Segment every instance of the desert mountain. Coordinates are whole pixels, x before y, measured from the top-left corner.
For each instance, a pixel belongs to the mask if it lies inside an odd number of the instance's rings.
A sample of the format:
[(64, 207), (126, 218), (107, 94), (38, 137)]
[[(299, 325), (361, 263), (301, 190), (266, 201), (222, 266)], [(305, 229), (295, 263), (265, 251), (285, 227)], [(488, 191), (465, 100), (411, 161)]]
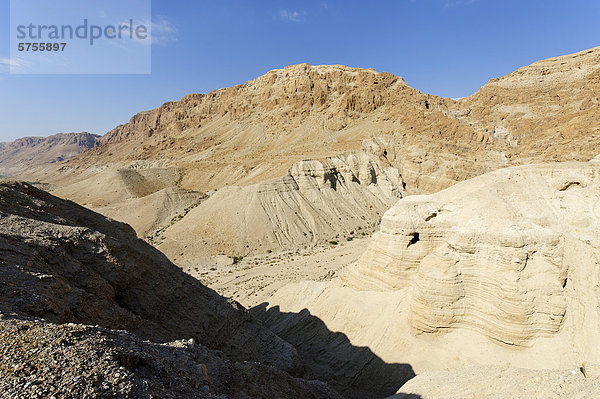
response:
[[(420, 93), (389, 73), (339, 66), (296, 65), (273, 71), (244, 84), (204, 94), (193, 94), (142, 113), (103, 136), (96, 147), (67, 162), (54, 167), (35, 170), (23, 177), (28, 180), (51, 183), (55, 193), (134, 226), (138, 235), (156, 244), (165, 242), (162, 248), (171, 259), (181, 258), (182, 249), (190, 248), (189, 254), (217, 254), (226, 247), (237, 256), (268, 250), (275, 245), (298, 247), (341, 238), (358, 229), (379, 224), (381, 211), (392, 205), (392, 191), (411, 194), (430, 193), (500, 167), (540, 161), (587, 161), (600, 152), (598, 99), (600, 64), (600, 47), (579, 53), (538, 62), (491, 82), (471, 97), (456, 101)], [(385, 187), (380, 187), (380, 180), (350, 177), (356, 168), (344, 161), (366, 150), (373, 171), (397, 169), (396, 189), (385, 178)], [(384, 193), (372, 208), (360, 204), (371, 200), (374, 192)], [(282, 210), (283, 220), (267, 220), (272, 209)], [(345, 183), (332, 185), (340, 173), (336, 168), (342, 167)], [(348, 206), (347, 193), (363, 198)], [(208, 209), (218, 204), (219, 224), (214, 221), (215, 213)], [(173, 245), (182, 237), (200, 240)], [(206, 234), (209, 225), (217, 227), (217, 234)], [(313, 176), (306, 166), (324, 170)], [(335, 226), (336, 216), (349, 221)], [(301, 187), (297, 179), (314, 181)]]
[[(280, 336), (292, 342), (304, 358), (315, 353), (341, 351), (335, 336), (320, 336), (310, 320), (317, 317), (332, 330), (346, 334), (353, 345), (367, 346), (387, 364), (410, 364), (417, 374), (442, 368), (455, 369), (474, 364), (506, 365), (532, 369), (578, 369), (584, 366), (590, 375), (600, 369), (600, 352), (596, 344), (600, 336), (598, 318), (600, 278), (597, 267), (600, 261), (599, 233), (600, 217), (600, 163), (590, 162), (546, 164), (505, 168), (457, 184), (436, 194), (411, 196), (402, 199), (384, 215), (381, 226), (363, 257), (330, 281), (306, 281), (287, 284), (254, 311)], [(361, 381), (364, 369), (349, 378)], [(298, 339), (297, 331), (304, 332)]]
[(6, 142), (0, 143), (0, 175), (11, 175), (23, 173), (27, 168), (48, 163), (55, 163), (75, 157), (84, 151), (95, 146), (100, 136), (83, 132), (81, 133), (62, 133), (46, 137), (29, 137), (18, 139), (12, 142)]
[[(209, 191), (232, 185), (246, 185), (283, 177), (296, 162), (314, 159), (320, 160), (361, 150), (364, 140), (374, 139), (387, 144), (381, 150), (395, 167), (408, 176), (407, 185), (414, 191), (435, 190), (467, 177), (472, 177), (499, 165), (499, 154), (495, 153), (487, 166), (485, 154), (479, 154), (490, 138), (478, 137), (468, 125), (460, 123), (455, 117), (443, 112), (454, 101), (424, 94), (410, 87), (400, 78), (388, 73), (341, 66), (313, 66), (301, 64), (270, 72), (246, 84), (218, 90), (208, 94), (191, 94), (176, 102), (169, 102), (154, 110), (141, 113), (133, 117), (129, 123), (118, 127), (105, 135), (97, 148), (66, 164), (64, 172), (74, 169), (78, 173), (93, 166), (126, 165), (133, 161), (167, 162), (168, 167), (181, 167), (181, 187), (196, 191)], [(448, 160), (461, 168), (453, 171), (446, 166)], [(439, 153), (431, 159), (425, 157), (427, 150)], [(481, 161), (475, 164), (464, 159), (474, 157)]]
[[(532, 160), (571, 160), (586, 161), (598, 153), (598, 94), (600, 59), (600, 47), (579, 53), (537, 62), (504, 77), (492, 80), (474, 95), (458, 102), (421, 93), (407, 85), (401, 78), (385, 73), (341, 66), (313, 66), (303, 64), (272, 71), (246, 84), (218, 90), (208, 94), (190, 94), (180, 101), (167, 103), (159, 108), (135, 115), (128, 124), (117, 127), (102, 138), (98, 147), (73, 161), (73, 165), (90, 165), (133, 160), (168, 160), (185, 169), (181, 184), (185, 188), (202, 191), (233, 184), (242, 185), (284, 176), (293, 163), (307, 159), (320, 159), (360, 149), (363, 140), (378, 136), (388, 138), (388, 152), (393, 148), (396, 155), (390, 162), (404, 174), (410, 192), (427, 192), (476, 175), (487, 168), (496, 168), (505, 161), (499, 152), (513, 148), (505, 154), (510, 164), (517, 164)], [(429, 182), (428, 177), (434, 177), (443, 183)]]
[(454, 115), (464, 123), (469, 124), (479, 134), (492, 134), (497, 147), (503, 151), (508, 164), (570, 160), (587, 161), (599, 152), (600, 132), (599, 116), (600, 112), (599, 95), (600, 91), (600, 47), (574, 54), (542, 60), (500, 78), (493, 79), (472, 96), (459, 101), (454, 107)]

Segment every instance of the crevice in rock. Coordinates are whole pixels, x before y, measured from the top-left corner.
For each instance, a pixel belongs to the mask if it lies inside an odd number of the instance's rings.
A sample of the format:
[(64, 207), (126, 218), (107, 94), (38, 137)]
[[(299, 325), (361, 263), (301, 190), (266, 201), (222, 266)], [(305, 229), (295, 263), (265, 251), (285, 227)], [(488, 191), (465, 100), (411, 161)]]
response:
[(411, 238), (407, 246), (407, 248), (417, 243), (420, 239), (419, 233), (416, 232), (411, 234)]
[(428, 215), (425, 219), (426, 223), (427, 222), (436, 217), (439, 214), (436, 212), (431, 213), (429, 216)]
[(563, 187), (558, 190), (561, 191), (566, 191), (573, 188), (580, 187), (581, 187), (581, 183), (579, 182), (567, 182)]

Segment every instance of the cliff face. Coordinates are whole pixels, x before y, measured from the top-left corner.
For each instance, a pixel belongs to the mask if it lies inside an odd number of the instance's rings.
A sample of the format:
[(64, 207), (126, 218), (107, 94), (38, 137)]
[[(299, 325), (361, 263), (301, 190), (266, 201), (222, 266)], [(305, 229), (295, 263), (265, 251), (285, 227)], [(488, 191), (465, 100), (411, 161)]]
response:
[[(478, 135), (469, 127), (443, 112), (453, 101), (423, 94), (410, 87), (400, 78), (387, 73), (341, 66), (313, 66), (301, 64), (270, 72), (245, 84), (215, 91), (208, 94), (191, 94), (176, 102), (169, 102), (156, 109), (138, 114), (128, 123), (116, 128), (101, 139), (100, 145), (67, 165), (72, 168), (136, 160), (169, 160), (170, 164), (185, 169), (182, 188), (202, 191), (216, 189), (229, 185), (246, 185), (284, 176), (292, 165), (302, 160), (326, 158), (359, 150), (364, 140), (376, 139), (389, 143), (386, 152), (398, 154), (391, 162), (393, 166), (406, 173), (408, 190), (436, 190), (460, 179), (482, 173), (488, 165), (486, 159), (493, 158), (489, 167), (497, 167), (496, 156), (490, 158), (484, 154), (492, 138)], [(474, 165), (463, 158), (476, 158), (484, 162)], [(450, 159), (453, 165), (441, 165)]]
[(472, 125), (476, 132), (491, 134), (500, 150), (504, 151), (508, 163), (526, 163), (546, 161), (562, 161), (566, 160), (587, 161), (597, 154), (600, 138), (600, 106), (599, 102), (600, 84), (600, 46), (574, 54), (543, 60), (522, 68), (506, 76), (492, 80), (472, 96), (460, 101), (452, 107), (457, 118), (465, 123)]
[(7, 143), (0, 143), (0, 174), (7, 175), (17, 174), (25, 172), (26, 168), (43, 164), (57, 162), (72, 158), (86, 150), (94, 147), (98, 141), (99, 136), (88, 133), (62, 133), (47, 137), (29, 137), (23, 138)]
[[(379, 232), (375, 233), (368, 248), (359, 261), (328, 282), (305, 281), (288, 284), (270, 297), (267, 306), (272, 313), (308, 313), (322, 320), (331, 330), (344, 332), (354, 345), (366, 345), (387, 363), (409, 363), (417, 373), (445, 368), (451, 369), (473, 364), (487, 364), (536, 369), (585, 367), (596, 370), (600, 364), (600, 351), (595, 343), (600, 337), (598, 317), (600, 277), (598, 266), (600, 262), (600, 164), (596, 162), (577, 162), (520, 166), (502, 169), (460, 183), (432, 195), (406, 196), (384, 214)], [(282, 318), (272, 324), (275, 332), (285, 339), (295, 339), (295, 332), (308, 321), (299, 316), (294, 320)], [(307, 341), (295, 346), (304, 356), (312, 350), (312, 331), (308, 328), (303, 334)]]
[(303, 159), (320, 159), (358, 150), (365, 139), (381, 138), (397, 156), (390, 161), (404, 176), (409, 194), (433, 192), (502, 166), (544, 161), (586, 161), (600, 152), (598, 92), (600, 88), (600, 48), (594, 48), (583, 52), (537, 62), (501, 78), (493, 79), (471, 97), (456, 101), (420, 93), (392, 74), (336, 65), (313, 66), (302, 64), (275, 70), (244, 84), (204, 94), (191, 94), (176, 102), (169, 102), (156, 109), (135, 115), (130, 122), (114, 129), (102, 138), (98, 147), (71, 163), (73, 167), (136, 160), (165, 160), (186, 170), (182, 187), (195, 190), (217, 189), (226, 185), (253, 183), (284, 176), (291, 165)]
[[(467, 326), (478, 330), (491, 338), (510, 345), (527, 346), (534, 337), (558, 334), (564, 320), (569, 297), (584, 281), (578, 281), (576, 277), (592, 271), (600, 253), (596, 244), (600, 214), (600, 169), (597, 163), (515, 167), (501, 170), (461, 183), (434, 195), (409, 197), (399, 202), (384, 215), (380, 230), (348, 281), (359, 289), (394, 290), (411, 287), (410, 324), (419, 333), (442, 332), (454, 327)], [(578, 252), (591, 255), (579, 259)]]
[(371, 146), (358, 152), (320, 160), (302, 161), (292, 166), (285, 177), (274, 181), (245, 186), (224, 187), (213, 194), (171, 227), (167, 228), (157, 241), (159, 248), (172, 258), (189, 259), (213, 253), (223, 253), (237, 256), (274, 250), (301, 248), (309, 245), (324, 244), (328, 241), (345, 241), (347, 237), (363, 232), (367, 234), (376, 228), (384, 212), (405, 194), (402, 178), (386, 159), (375, 154)]

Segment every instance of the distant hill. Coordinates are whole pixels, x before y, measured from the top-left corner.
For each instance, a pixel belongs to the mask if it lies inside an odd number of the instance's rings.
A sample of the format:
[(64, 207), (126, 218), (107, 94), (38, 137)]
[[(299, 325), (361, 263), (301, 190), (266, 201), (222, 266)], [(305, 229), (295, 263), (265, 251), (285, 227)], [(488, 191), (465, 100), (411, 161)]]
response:
[(21, 173), (28, 167), (63, 161), (74, 157), (86, 150), (94, 147), (98, 142), (100, 136), (85, 132), (79, 133), (61, 133), (46, 137), (27, 137), (18, 139), (12, 142), (6, 142), (0, 143), (0, 175), (12, 175)]

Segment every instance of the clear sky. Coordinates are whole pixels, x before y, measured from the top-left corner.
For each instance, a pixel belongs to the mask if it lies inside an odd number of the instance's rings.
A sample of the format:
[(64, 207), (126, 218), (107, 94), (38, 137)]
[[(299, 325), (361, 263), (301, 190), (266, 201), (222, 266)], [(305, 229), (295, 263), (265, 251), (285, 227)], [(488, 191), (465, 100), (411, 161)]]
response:
[(312, 64), (342, 64), (385, 71), (401, 76), (412, 86), (424, 92), (449, 97), (469, 96), (489, 80), (541, 59), (575, 52), (600, 45), (600, 0), (379, 0), (363, 1), (343, 0), (305, 1), (281, 0), (254, 1), (246, 0), (152, 0), (153, 32), (156, 40), (152, 47), (152, 74), (146, 75), (9, 75), (10, 52), (9, 33), (9, 0), (0, 0), (0, 141), (33, 135), (45, 136), (59, 132), (84, 131), (103, 134), (119, 124), (127, 122), (135, 113), (156, 107), (167, 101), (176, 100), (191, 92), (204, 92), (245, 82), (273, 69), (304, 62)]

